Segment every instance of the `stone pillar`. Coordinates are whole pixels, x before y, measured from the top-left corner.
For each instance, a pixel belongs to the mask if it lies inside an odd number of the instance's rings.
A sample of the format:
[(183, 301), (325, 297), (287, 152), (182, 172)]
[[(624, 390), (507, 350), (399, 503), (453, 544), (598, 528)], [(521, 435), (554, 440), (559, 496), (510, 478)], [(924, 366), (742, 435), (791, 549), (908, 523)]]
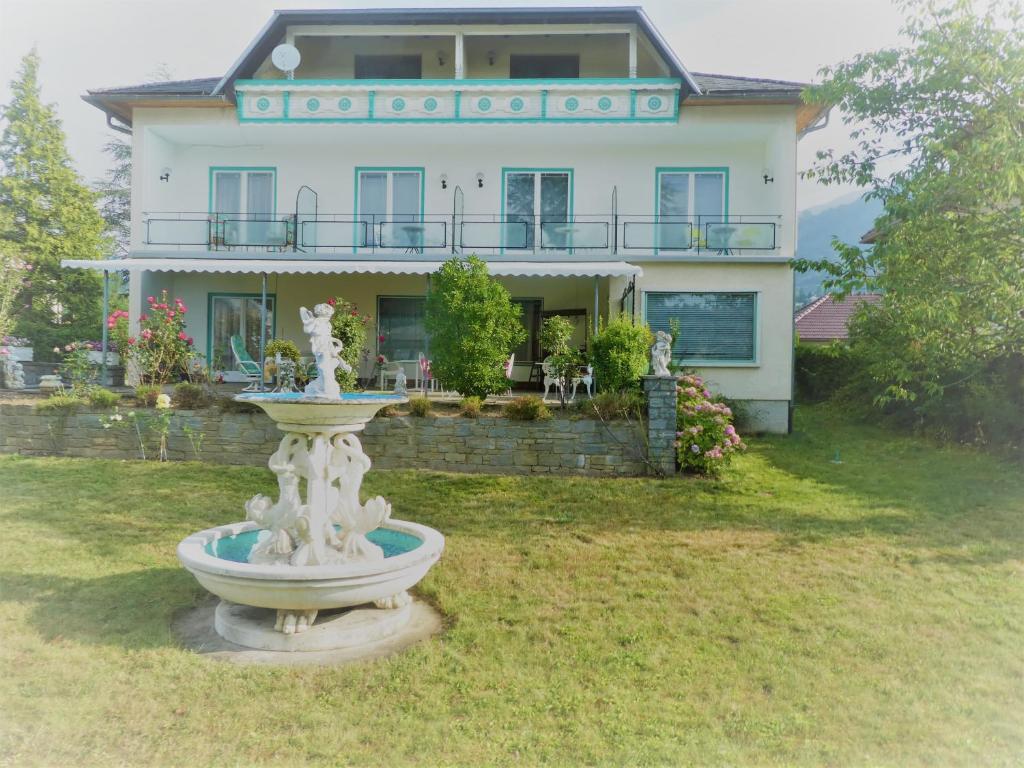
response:
[(647, 398), (648, 434), (648, 460), (661, 474), (670, 475), (675, 473), (676, 452), (674, 447), (677, 413), (677, 395), (676, 391), (677, 381), (675, 377), (660, 377), (648, 375), (643, 377), (644, 392)]

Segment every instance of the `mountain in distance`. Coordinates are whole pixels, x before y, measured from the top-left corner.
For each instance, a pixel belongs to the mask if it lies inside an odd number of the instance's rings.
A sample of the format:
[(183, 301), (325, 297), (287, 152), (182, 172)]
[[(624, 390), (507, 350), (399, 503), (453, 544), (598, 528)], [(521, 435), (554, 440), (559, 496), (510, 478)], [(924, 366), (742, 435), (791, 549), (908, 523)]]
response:
[[(858, 192), (829, 203), (803, 210), (799, 213), (798, 228), (797, 257), (810, 260), (828, 259), (832, 260), (837, 256), (831, 245), (833, 236), (848, 244), (857, 244), (862, 236), (872, 228), (875, 220), (882, 213), (882, 204), (877, 200), (864, 201), (862, 193)], [(797, 307), (824, 293), (821, 285), (824, 275), (819, 272), (796, 273), (795, 300)]]

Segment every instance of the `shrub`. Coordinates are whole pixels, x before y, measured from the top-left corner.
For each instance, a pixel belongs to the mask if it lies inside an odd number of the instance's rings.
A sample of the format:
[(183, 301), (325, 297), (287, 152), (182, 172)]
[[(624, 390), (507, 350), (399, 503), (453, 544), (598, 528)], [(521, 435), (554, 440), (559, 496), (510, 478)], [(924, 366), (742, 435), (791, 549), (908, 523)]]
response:
[(114, 407), (120, 400), (120, 395), (104, 388), (97, 387), (90, 390), (88, 394), (88, 401), (91, 406), (106, 409)]
[(380, 409), (377, 413), (377, 417), (392, 417), (396, 415), (397, 411), (395, 405), (386, 405)]
[(714, 401), (700, 376), (684, 375), (678, 378), (677, 428), (675, 445), (679, 463), (683, 471), (709, 475), (718, 474), (731, 460), (733, 454), (746, 448), (732, 423), (733, 415), (732, 409), (724, 403)]
[[(855, 380), (860, 380), (863, 386), (863, 378), (866, 373), (864, 363), (852, 350), (848, 345), (837, 343), (822, 345), (814, 345), (798, 343), (795, 348), (795, 379), (797, 394), (800, 401), (815, 402), (826, 400), (835, 395)], [(864, 387), (865, 391), (870, 387)]]
[(181, 299), (170, 300), (166, 289), (158, 297), (150, 296), (146, 298), (150, 309), (139, 317), (139, 336), (128, 336), (128, 312), (116, 309), (107, 319), (107, 325), (123, 357), (137, 366), (143, 381), (153, 384), (162, 385), (189, 374), (189, 362), (193, 354), (193, 339), (185, 331), (185, 319), (188, 309)]
[(482, 409), (482, 401), (479, 397), (472, 396), (464, 398), (461, 402), (460, 413), (463, 417), (471, 418), (477, 418), (481, 415)]
[(512, 303), (509, 292), (489, 274), (485, 263), (473, 255), (467, 259), (451, 258), (433, 276), (426, 304), (425, 324), (431, 340), (433, 375), (448, 387), (468, 396), (485, 397), (507, 390), (508, 384), (503, 367), (515, 347), (527, 337), (520, 319), (520, 308)]
[(628, 391), (609, 391), (598, 393), (591, 399), (581, 401), (578, 407), (581, 413), (586, 416), (599, 418), (603, 420), (628, 419), (641, 418), (644, 414), (646, 403), (644, 395), (636, 390)]
[(72, 390), (77, 394), (87, 396), (90, 389), (94, 386), (98, 367), (88, 359), (88, 354), (90, 350), (85, 344), (75, 342), (67, 345), (63, 348), (64, 354), (60, 370), (62, 377), (70, 382)]
[(540, 397), (531, 395), (515, 398), (504, 406), (503, 411), (504, 416), (510, 420), (525, 421), (542, 420), (551, 418), (551, 413)]
[(340, 357), (351, 366), (352, 371), (344, 371), (340, 368), (336, 369), (336, 379), (342, 391), (351, 391), (357, 387), (360, 362), (366, 347), (366, 330), (371, 320), (369, 316), (360, 314), (356, 306), (340, 298), (329, 298), (326, 303), (334, 307), (334, 314), (331, 319), (332, 336), (342, 342), (343, 347)]
[(180, 408), (190, 410), (204, 407), (209, 404), (209, 396), (205, 389), (200, 385), (188, 382), (181, 382), (174, 387), (172, 398), (175, 405)]
[(422, 397), (411, 398), (409, 402), (410, 415), (418, 417), (425, 417), (429, 415), (431, 411), (431, 404), (428, 398)]
[(590, 350), (595, 379), (603, 391), (616, 392), (637, 388), (641, 377), (649, 371), (650, 349), (654, 341), (653, 334), (645, 323), (634, 324), (629, 315), (621, 314), (614, 318), (593, 337)]
[(36, 404), (34, 408), (37, 412), (46, 413), (67, 413), (72, 412), (85, 405), (87, 401), (82, 397), (75, 394), (55, 393), (50, 395), (47, 399)]
[(155, 407), (158, 398), (162, 391), (160, 386), (152, 385), (140, 385), (135, 390), (135, 397), (139, 404), (149, 407)]

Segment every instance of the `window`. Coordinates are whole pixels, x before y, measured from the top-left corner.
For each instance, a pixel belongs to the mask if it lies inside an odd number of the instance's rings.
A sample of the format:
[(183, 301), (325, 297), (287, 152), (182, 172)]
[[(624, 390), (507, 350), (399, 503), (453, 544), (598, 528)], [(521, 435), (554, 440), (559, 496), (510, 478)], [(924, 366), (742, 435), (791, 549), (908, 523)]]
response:
[(721, 221), (727, 210), (726, 202), (727, 170), (675, 169), (658, 169), (657, 174), (658, 206), (657, 247), (664, 249), (688, 249), (696, 244), (698, 237), (704, 237), (705, 223)]
[(276, 200), (275, 170), (271, 168), (246, 169), (240, 168), (211, 168), (210, 213), (216, 214), (219, 222), (214, 235), (223, 245), (284, 245), (287, 238), (286, 225), (282, 222), (275, 222)]
[[(422, 169), (357, 169), (357, 219), (364, 221), (366, 245), (405, 248), (421, 248), (423, 240), (423, 227), (415, 223), (422, 221), (423, 174)], [(361, 239), (357, 234), (357, 245)]]
[(419, 353), (425, 353), (427, 349), (427, 342), (424, 319), (425, 309), (425, 297), (389, 297), (379, 296), (378, 301), (377, 323), (378, 341), (378, 354), (383, 354), (389, 361), (402, 360), (419, 360)]
[[(232, 336), (240, 335), (252, 360), (258, 360), (260, 335), (260, 294), (209, 294), (209, 306), (210, 337), (208, 341), (207, 357), (213, 370), (236, 370), (237, 364), (231, 350), (230, 341)], [(265, 340), (270, 341), (274, 336), (276, 298), (268, 293), (267, 302), (267, 322)]]
[(678, 322), (679, 333), (673, 342), (673, 358), (678, 362), (756, 362), (755, 324), (756, 293), (710, 293), (646, 293), (646, 319), (653, 331), (665, 331), (672, 333), (673, 320)]
[(541, 324), (541, 317), (542, 299), (517, 299), (513, 298), (512, 303), (520, 307), (520, 320), (527, 333), (527, 339), (514, 350), (516, 362), (532, 362), (540, 359), (539, 343), (538, 336)]
[(422, 60), (420, 55), (356, 55), (355, 56), (355, 79), (422, 79)]
[(534, 249), (539, 232), (541, 248), (565, 249), (569, 244), (568, 223), (571, 218), (572, 172), (568, 170), (533, 170), (503, 169), (503, 176), (505, 181), (504, 196), (505, 233), (504, 244), (506, 248), (517, 248)]
[(553, 55), (511, 54), (510, 59), (510, 79), (562, 78), (580, 78), (579, 56), (574, 54), (570, 55)]

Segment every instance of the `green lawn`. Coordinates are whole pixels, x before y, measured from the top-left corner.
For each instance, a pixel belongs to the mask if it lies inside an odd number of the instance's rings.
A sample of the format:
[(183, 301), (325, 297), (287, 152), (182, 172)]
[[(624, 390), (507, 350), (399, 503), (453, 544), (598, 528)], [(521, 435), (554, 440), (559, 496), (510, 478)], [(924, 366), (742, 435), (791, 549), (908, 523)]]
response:
[[(446, 554), (418, 590), (446, 615), (446, 633), (398, 657), (343, 668), (238, 667), (181, 650), (168, 630), (173, 612), (203, 597), (201, 590), (174, 558), (177, 541), (194, 530), (239, 519), (248, 495), (276, 490), (269, 471), (203, 465), (0, 457), (0, 765), (433, 765), (546, 764), (899, 765), (1020, 765), (1024, 760), (1024, 479), (1021, 468), (972, 451), (934, 447), (807, 409), (792, 436), (756, 439), (723, 481), (545, 479), (371, 471), (365, 492), (390, 496), (397, 514), (437, 527), (448, 537)], [(839, 447), (843, 464), (829, 462)]]

